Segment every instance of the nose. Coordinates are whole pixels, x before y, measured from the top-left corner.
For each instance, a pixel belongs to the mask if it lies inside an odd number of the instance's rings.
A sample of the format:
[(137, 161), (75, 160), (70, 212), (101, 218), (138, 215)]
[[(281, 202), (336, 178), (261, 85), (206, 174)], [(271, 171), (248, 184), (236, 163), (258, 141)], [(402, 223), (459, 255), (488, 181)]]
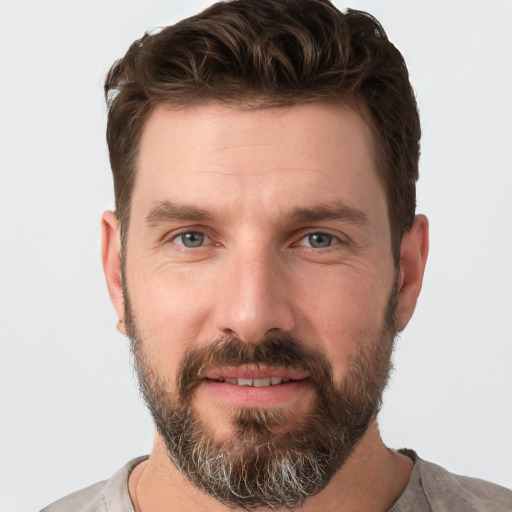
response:
[(295, 325), (294, 310), (292, 306), (293, 294), (284, 263), (280, 261), (278, 257), (263, 251), (258, 254), (251, 254), (238, 255), (230, 259), (228, 270), (216, 302), (215, 323), (217, 329), (221, 331), (223, 336), (233, 336), (247, 342), (258, 342), (271, 332), (291, 332)]

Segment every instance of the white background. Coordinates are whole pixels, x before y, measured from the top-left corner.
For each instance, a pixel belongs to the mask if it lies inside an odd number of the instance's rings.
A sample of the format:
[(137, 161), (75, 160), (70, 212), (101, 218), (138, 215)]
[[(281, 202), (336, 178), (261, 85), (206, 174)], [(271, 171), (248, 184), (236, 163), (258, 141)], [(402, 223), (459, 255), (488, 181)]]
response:
[[(0, 512), (33, 511), (76, 489), (108, 477), (129, 459), (149, 451), (153, 428), (139, 397), (130, 367), (126, 341), (115, 330), (116, 319), (108, 299), (100, 264), (99, 215), (113, 204), (111, 178), (104, 139), (105, 113), (101, 83), (110, 65), (144, 30), (173, 22), (206, 6), (208, 1), (48, 1), (0, 0), (0, 344)], [(391, 39), (404, 53), (419, 100), (424, 130), (418, 211), (428, 214), (431, 222), (431, 251), (423, 293), (414, 319), (402, 336), (395, 356), (396, 367), (380, 419), (384, 438), (391, 447), (408, 447), (453, 471), (512, 486), (512, 337), (509, 330), (512, 311), (512, 122), (512, 4), (511, 0), (469, 1), (356, 0), (349, 6), (369, 11), (381, 21)]]

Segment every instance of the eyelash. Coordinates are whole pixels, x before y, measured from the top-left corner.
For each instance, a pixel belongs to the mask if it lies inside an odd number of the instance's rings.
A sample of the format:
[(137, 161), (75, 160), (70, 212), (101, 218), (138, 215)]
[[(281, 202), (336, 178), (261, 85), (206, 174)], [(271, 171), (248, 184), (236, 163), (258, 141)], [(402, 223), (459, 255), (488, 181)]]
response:
[[(299, 238), (298, 242), (293, 243), (292, 246), (300, 246), (315, 250), (329, 249), (333, 246), (346, 243), (339, 237), (323, 231), (312, 231), (304, 234)], [(183, 243), (177, 243), (176, 240), (186, 235), (190, 235), (194, 234), (203, 237), (208, 241), (213, 241), (204, 231), (199, 230), (189, 229), (172, 235), (169, 239), (169, 241), (175, 244), (184, 250), (193, 250), (205, 246), (205, 240), (201, 241), (200, 245), (188, 247)], [(301, 243), (310, 237), (315, 237), (313, 236), (327, 237), (329, 240), (329, 245), (325, 247), (314, 247), (310, 244), (308, 245)], [(219, 243), (214, 245), (220, 245)]]
[[(301, 237), (297, 245), (301, 246), (305, 246), (312, 249), (328, 249), (335, 245), (343, 242), (339, 237), (326, 232), (318, 231), (313, 231), (315, 232), (310, 232)], [(311, 240), (310, 238), (315, 236), (320, 237), (325, 237), (329, 239), (329, 245), (325, 247), (313, 247), (311, 244)], [(307, 246), (300, 243), (307, 239), (310, 239), (310, 245)]]
[(208, 241), (209, 239), (211, 242), (211, 239), (204, 231), (192, 229), (188, 229), (190, 230), (185, 230), (180, 232), (169, 237), (169, 241), (175, 244), (184, 249), (194, 249), (197, 247), (203, 247), (205, 243), (201, 243), (201, 245), (194, 247), (188, 247), (184, 244), (177, 243), (176, 240), (186, 235), (191, 235), (193, 234), (201, 236)]

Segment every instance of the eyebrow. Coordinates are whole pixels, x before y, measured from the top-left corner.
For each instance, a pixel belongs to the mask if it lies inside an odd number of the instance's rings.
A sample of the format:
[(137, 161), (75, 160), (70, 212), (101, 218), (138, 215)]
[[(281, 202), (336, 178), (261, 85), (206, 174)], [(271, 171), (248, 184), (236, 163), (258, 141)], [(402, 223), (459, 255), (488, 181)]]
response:
[(312, 208), (298, 208), (292, 211), (291, 217), (294, 221), (299, 223), (316, 222), (327, 220), (341, 220), (356, 224), (367, 225), (369, 222), (368, 216), (361, 210), (350, 206), (340, 201), (338, 202), (316, 206)]
[(146, 222), (150, 225), (154, 226), (165, 222), (181, 220), (200, 222), (209, 222), (213, 220), (212, 215), (206, 210), (192, 206), (182, 205), (168, 201), (160, 201), (155, 207), (151, 209), (146, 218)]
[[(310, 208), (295, 208), (279, 216), (283, 218), (288, 218), (297, 223), (301, 223), (318, 222), (326, 220), (340, 220), (361, 225), (367, 225), (369, 222), (367, 215), (361, 210), (350, 206), (338, 200), (337, 202), (315, 206)], [(146, 218), (146, 222), (152, 226), (167, 222), (176, 221), (213, 222), (216, 217), (212, 215), (209, 211), (193, 206), (181, 204), (169, 201), (161, 201), (155, 207), (151, 209)]]

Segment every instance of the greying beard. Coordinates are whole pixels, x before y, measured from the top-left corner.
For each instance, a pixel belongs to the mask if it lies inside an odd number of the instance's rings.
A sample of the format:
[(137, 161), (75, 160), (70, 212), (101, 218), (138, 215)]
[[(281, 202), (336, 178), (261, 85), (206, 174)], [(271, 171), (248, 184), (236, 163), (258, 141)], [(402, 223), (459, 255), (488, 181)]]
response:
[[(142, 395), (150, 411), (172, 461), (198, 489), (230, 507), (240, 507), (250, 510), (258, 507), (291, 508), (302, 506), (306, 500), (321, 491), (350, 456), (380, 408), (382, 393), (386, 385), (391, 367), (390, 361), (395, 331), (396, 290), (392, 290), (382, 328), (376, 340), (359, 340), (360, 349), (340, 387), (334, 385), (331, 367), (325, 356), (287, 335), (269, 337), (256, 344), (249, 344), (235, 338), (221, 339), (191, 348), (181, 362), (175, 390), (169, 393), (151, 367), (125, 292), (127, 330), (132, 342), (132, 349)], [(193, 404), (194, 391), (201, 385), (202, 376), (210, 368), (232, 366), (251, 364), (266, 366), (281, 366), (306, 370), (316, 390), (316, 400), (310, 413), (298, 421), (287, 408), (259, 409), (234, 408), (230, 410), (233, 427), (233, 436), (222, 442), (215, 441), (213, 431), (203, 423)]]

